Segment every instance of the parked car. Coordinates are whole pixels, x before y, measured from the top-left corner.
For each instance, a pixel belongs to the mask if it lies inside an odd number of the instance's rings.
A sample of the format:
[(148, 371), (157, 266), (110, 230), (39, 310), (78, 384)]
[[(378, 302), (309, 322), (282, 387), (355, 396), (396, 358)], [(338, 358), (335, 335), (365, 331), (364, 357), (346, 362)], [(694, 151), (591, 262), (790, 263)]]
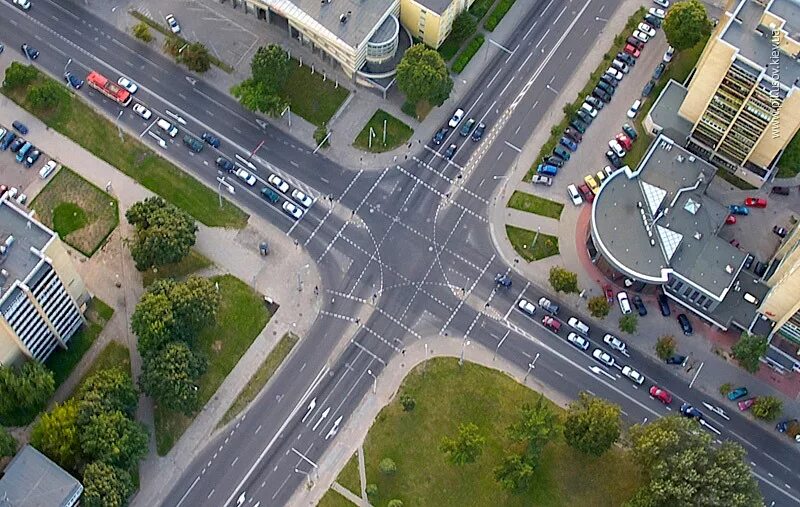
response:
[(564, 137), (560, 138), (559, 143), (560, 144), (568, 149), (573, 152), (577, 151), (578, 146), (577, 145), (574, 141), (569, 138), (570, 137), (562, 136)]
[(625, 343), (621, 340), (615, 336), (610, 334), (605, 334), (603, 341), (613, 350), (618, 351), (622, 353), (626, 352), (627, 347)]
[(171, 31), (175, 34), (180, 33), (181, 28), (178, 22), (175, 18), (173, 14), (168, 14), (164, 17)]
[(612, 62), (612, 66), (626, 74), (630, 72), (630, 68), (628, 64), (621, 60), (618, 55), (618, 58), (613, 60)]
[(649, 8), (648, 10), (648, 14), (656, 17), (661, 19), (665, 19), (666, 15), (666, 11), (664, 9), (656, 8)]
[(631, 367), (627, 365), (622, 368), (621, 373), (626, 377), (635, 383), (639, 385), (643, 384), (645, 379), (643, 375), (636, 370)]
[[(623, 79), (624, 75), (625, 74), (621, 71), (612, 66), (608, 68), (605, 72), (606, 75), (609, 75), (615, 79), (615, 80), (620, 81)], [(612, 85), (616, 85), (612, 83)]]
[(602, 109), (605, 105), (603, 101), (593, 96), (586, 96), (584, 100), (584, 102), (585, 102), (591, 105), (596, 109), (598, 110)]
[(582, 134), (573, 128), (569, 127), (568, 127), (564, 130), (564, 134), (572, 139), (576, 142), (580, 143), (581, 142), (583, 138)]
[(736, 216), (732, 215), (728, 215), (725, 220), (725, 224), (732, 225), (736, 224), (737, 221)]
[(679, 314), (677, 319), (681, 327), (682, 331), (686, 335), (692, 335), (693, 331), (692, 325), (688, 318), (684, 313)]
[(653, 4), (654, 3), (660, 7), (664, 8), (662, 9), (666, 9), (668, 8), (670, 4), (669, 0), (653, 0)]
[(635, 47), (640, 50), (640, 51), (644, 49), (645, 45), (643, 42), (636, 38), (632, 36), (628, 36), (626, 40), (626, 44), (629, 44)]
[(629, 151), (632, 147), (633, 142), (628, 136), (623, 133), (617, 133), (614, 138), (625, 150)]
[(313, 203), (313, 199), (300, 190), (298, 189), (293, 189), (291, 193), (291, 197), (298, 203), (303, 207), (307, 209), (310, 208)]
[(18, 137), (13, 140), (9, 146), (10, 152), (14, 153), (18, 152), (27, 142), (24, 138), (20, 137)]
[(748, 395), (748, 389), (745, 387), (740, 387), (729, 392), (726, 396), (731, 401), (735, 401), (740, 399)]
[(460, 122), (463, 117), (464, 113), (464, 109), (458, 108), (453, 115), (449, 121), (448, 126), (452, 128), (455, 128)]
[(558, 172), (558, 168), (554, 166), (546, 164), (539, 164), (537, 167), (537, 174), (552, 177), (556, 176)]
[(573, 184), (567, 185), (567, 192), (573, 204), (577, 206), (582, 205), (583, 201), (579, 193), (577, 187)]
[(573, 118), (571, 121), (569, 126), (573, 128), (577, 131), (583, 134), (585, 133), (588, 127), (589, 126), (577, 118)]
[(200, 140), (189, 134), (185, 134), (182, 140), (184, 145), (185, 145), (192, 151), (196, 153), (200, 153), (203, 149), (204, 145)]
[(746, 206), (738, 205), (730, 205), (729, 208), (730, 213), (736, 215), (745, 215), (745, 216), (749, 214), (749, 210)]
[(253, 186), (256, 182), (256, 178), (243, 168), (239, 168), (235, 170), (234, 174), (248, 185)]
[(84, 85), (84, 81), (80, 79), (73, 74), (69, 72), (65, 72), (64, 77), (65, 81), (74, 89), (79, 89)]
[(629, 109), (626, 114), (627, 117), (633, 119), (637, 114), (641, 106), (641, 100), (637, 99), (633, 103)]
[(745, 206), (757, 208), (767, 208), (767, 199), (761, 198), (747, 197), (744, 202)]
[(596, 359), (599, 362), (603, 364), (608, 367), (613, 367), (615, 363), (614, 358), (609, 354), (601, 349), (597, 348), (592, 352), (592, 357)]
[(590, 114), (585, 111), (581, 109), (579, 109), (575, 114), (580, 120), (584, 121), (587, 125), (591, 125), (594, 119)]
[(588, 203), (592, 203), (595, 195), (589, 187), (589, 186), (584, 183), (578, 186), (578, 189), (583, 199)]
[(550, 300), (544, 297), (541, 297), (538, 302), (539, 306), (544, 310), (554, 315), (558, 314), (559, 309), (559, 305), (555, 304)]
[(263, 197), (270, 202), (274, 204), (278, 203), (280, 201), (280, 197), (278, 193), (277, 193), (269, 187), (264, 186), (260, 191)]
[(650, 14), (646, 14), (644, 17), (645, 22), (652, 27), (657, 29), (661, 27), (663, 22), (663, 20)]
[(688, 356), (678, 355), (674, 355), (669, 357), (665, 360), (666, 364), (684, 366), (688, 358), (686, 357)]
[(452, 160), (458, 148), (457, 144), (454, 143), (449, 146), (445, 152), (444, 157), (448, 160)]
[(614, 139), (613, 139), (608, 142), (608, 145), (618, 158), (623, 158), (626, 154), (626, 152), (622, 146)]
[(542, 320), (542, 324), (549, 329), (557, 333), (560, 332), (561, 322), (553, 317), (548, 315), (549, 316), (544, 316)]
[(462, 127), (460, 131), (460, 136), (465, 137), (469, 136), (476, 122), (476, 120), (472, 118), (470, 118)]
[(23, 160), (24, 166), (28, 168), (32, 167), (35, 162), (39, 159), (41, 155), (41, 151), (35, 147), (29, 151), (24, 161)]
[(481, 121), (473, 132), (471, 138), (474, 141), (479, 141), (482, 137), (486, 128), (486, 124), (482, 122)]
[(40, 169), (39, 173), (40, 179), (46, 179), (57, 167), (58, 163), (54, 160), (50, 160)]
[(753, 397), (746, 400), (738, 401), (737, 405), (740, 411), (745, 411), (749, 409), (753, 404), (757, 398)]
[(654, 80), (658, 80), (662, 75), (664, 71), (666, 66), (664, 62), (660, 62), (655, 68), (652, 76)]
[(615, 88), (619, 86), (620, 80), (613, 75), (608, 73), (604, 73), (604, 74), (600, 76), (600, 81)]
[(560, 168), (564, 166), (564, 160), (559, 157), (554, 156), (550, 156), (543, 159), (542, 163), (552, 165), (558, 168)]
[(633, 305), (637, 310), (640, 317), (643, 317), (647, 315), (647, 309), (643, 302), (643, 301), (639, 295), (635, 295), (633, 298)]
[(649, 80), (644, 87), (642, 91), (642, 97), (648, 97), (652, 92), (652, 91), (656, 84), (654, 80)]
[(34, 48), (26, 43), (21, 44), (21, 49), (23, 53), (28, 59), (33, 60), (37, 59), (39, 55), (39, 51)]
[(21, 122), (17, 120), (16, 120), (12, 122), (12, 127), (16, 130), (21, 134), (24, 135), (28, 134), (29, 130), (27, 126)]
[(613, 96), (615, 92), (615, 87), (609, 84), (602, 81), (598, 82), (596, 87), (601, 89), (610, 95)]
[(7, 131), (0, 140), (0, 150), (4, 151), (8, 149), (8, 148), (16, 138), (16, 134), (11, 131)]
[(598, 87), (597, 87), (592, 90), (592, 95), (603, 101), (607, 103), (611, 101), (611, 95), (602, 89)]
[(759, 277), (763, 277), (767, 270), (769, 265), (766, 263), (758, 261), (758, 263), (757, 261), (753, 270), (754, 274), (758, 276)]
[(518, 308), (523, 312), (531, 316), (533, 316), (535, 312), (536, 308), (534, 304), (530, 302), (525, 299), (520, 299), (518, 303)]
[(581, 106), (581, 110), (582, 110), (589, 114), (592, 118), (596, 118), (598, 114), (598, 110), (594, 108), (590, 103), (584, 102)]
[(631, 67), (633, 67), (636, 63), (636, 59), (631, 55), (627, 53), (623, 52), (618, 52), (615, 59), (619, 60), (624, 63)]
[(786, 228), (777, 226), (774, 226), (772, 230), (777, 235), (781, 238), (785, 238), (788, 232)]
[(599, 193), (600, 187), (599, 185), (592, 175), (588, 175), (584, 177), (584, 181), (586, 184), (595, 195)]
[(747, 270), (749, 270), (751, 267), (755, 259), (753, 254), (749, 253), (748, 254), (743, 264), (743, 268)]
[(776, 186), (771, 189), (771, 193), (773, 193), (781, 195), (790, 195), (790, 187), (778, 186)]
[(607, 151), (605, 155), (606, 157), (613, 166), (618, 169), (622, 167), (624, 165), (621, 160), (613, 151), (609, 150), (610, 151)]
[(553, 182), (552, 178), (547, 176), (537, 174), (533, 176), (532, 181), (531, 179), (532, 184), (538, 184), (548, 186), (552, 186), (552, 182)]
[(667, 391), (655, 385), (650, 388), (649, 392), (652, 397), (664, 404), (667, 405), (671, 404), (673, 398), (671, 394)]
[(135, 113), (145, 120), (149, 120), (152, 116), (152, 112), (148, 109), (141, 103), (135, 103), (132, 108)]
[(629, 300), (626, 291), (620, 291), (617, 295), (617, 297), (621, 311), (625, 315), (631, 313), (631, 308)]
[(567, 340), (572, 344), (578, 348), (584, 351), (588, 349), (590, 345), (589, 341), (585, 338), (573, 332), (570, 332), (567, 337)]
[(683, 403), (680, 409), (680, 413), (685, 417), (694, 419), (698, 420), (703, 418), (702, 414), (699, 410), (688, 403)]
[(661, 313), (664, 317), (670, 316), (671, 311), (668, 303), (668, 299), (666, 295), (662, 293), (658, 295), (658, 302)]
[(647, 36), (651, 38), (655, 36), (656, 35), (656, 31), (653, 27), (646, 23), (639, 23), (637, 27), (639, 31), (646, 34)]
[(638, 135), (636, 131), (630, 124), (626, 123), (622, 125), (622, 129), (625, 134), (632, 140), (634, 141), (637, 139)]
[(439, 129), (436, 133), (433, 138), (433, 143), (436, 145), (441, 145), (441, 144), (447, 136), (449, 132), (448, 128), (443, 127)]
[(201, 137), (206, 143), (215, 148), (220, 148), (221, 143), (220, 139), (216, 136), (209, 132), (203, 132)]
[(222, 170), (228, 172), (232, 172), (234, 169), (234, 164), (228, 159), (224, 157), (220, 156), (215, 161), (216, 166)]
[(568, 318), (568, 324), (573, 328), (584, 334), (589, 334), (590, 327), (575, 317)]
[(301, 219), (303, 212), (296, 205), (289, 201), (285, 201), (282, 205), (282, 209), (291, 216), (296, 219)]
[(566, 161), (570, 160), (570, 154), (566, 149), (561, 146), (556, 146), (553, 151), (554, 154), (559, 157)]

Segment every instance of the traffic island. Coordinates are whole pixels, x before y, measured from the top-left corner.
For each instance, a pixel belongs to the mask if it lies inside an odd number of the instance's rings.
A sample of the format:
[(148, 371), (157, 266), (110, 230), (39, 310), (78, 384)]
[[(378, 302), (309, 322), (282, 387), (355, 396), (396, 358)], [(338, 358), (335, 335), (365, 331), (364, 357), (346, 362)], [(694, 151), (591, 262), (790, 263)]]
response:
[(412, 128), (382, 109), (378, 109), (354, 140), (353, 146), (367, 152), (376, 153), (381, 153), (390, 151), (406, 143), (410, 139), (414, 132)]

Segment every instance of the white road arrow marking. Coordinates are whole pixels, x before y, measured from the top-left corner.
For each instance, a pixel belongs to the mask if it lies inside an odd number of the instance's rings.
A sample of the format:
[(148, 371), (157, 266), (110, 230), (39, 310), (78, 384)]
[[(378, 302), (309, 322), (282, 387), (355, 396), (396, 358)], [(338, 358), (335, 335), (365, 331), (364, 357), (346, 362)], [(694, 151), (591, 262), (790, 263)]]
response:
[(700, 424), (704, 426), (710, 430), (718, 435), (721, 435), (721, 432), (714, 427), (712, 426), (703, 419), (700, 419)]
[(315, 424), (312, 429), (312, 431), (315, 431), (322, 422), (328, 415), (330, 411), (330, 407), (325, 409), (320, 418)]
[(725, 414), (723, 409), (712, 405), (706, 402), (702, 402), (703, 405), (710, 411), (718, 415), (726, 420), (730, 420), (730, 418)]
[(315, 407), (316, 405), (316, 398), (312, 399), (309, 405), (306, 413), (302, 419), (301, 422), (305, 422)]
[(594, 373), (598, 375), (603, 375), (611, 379), (612, 380), (616, 380), (616, 377), (610, 374), (601, 368), (597, 366), (591, 366), (589, 369)]
[(338, 427), (342, 419), (342, 416), (339, 416), (335, 421), (331, 429), (326, 436), (325, 439), (326, 440), (333, 436), (335, 436), (338, 431)]

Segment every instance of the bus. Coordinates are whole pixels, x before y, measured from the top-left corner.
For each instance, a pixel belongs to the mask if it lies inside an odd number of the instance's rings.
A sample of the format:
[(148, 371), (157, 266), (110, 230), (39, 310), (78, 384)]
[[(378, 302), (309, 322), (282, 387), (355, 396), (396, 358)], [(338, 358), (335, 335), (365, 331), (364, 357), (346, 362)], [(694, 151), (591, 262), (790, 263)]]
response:
[(132, 99), (130, 92), (111, 81), (95, 71), (91, 71), (86, 78), (86, 83), (91, 87), (97, 90), (102, 94), (123, 106), (128, 106)]

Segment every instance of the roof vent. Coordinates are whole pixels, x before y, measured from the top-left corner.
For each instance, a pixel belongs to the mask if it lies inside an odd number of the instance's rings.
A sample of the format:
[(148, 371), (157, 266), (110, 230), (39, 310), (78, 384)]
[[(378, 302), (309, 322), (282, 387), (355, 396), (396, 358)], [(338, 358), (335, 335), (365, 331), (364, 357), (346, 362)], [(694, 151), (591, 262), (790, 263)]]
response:
[(694, 238), (695, 239), (699, 241), (702, 237), (702, 234), (699, 232), (695, 232), (693, 236)]
[(680, 163), (682, 163), (684, 161), (684, 157), (681, 155), (679, 155), (676, 157), (676, 161)]
[(345, 23), (347, 22), (348, 18), (346, 14), (341, 14), (339, 19), (340, 23), (344, 24)]
[(733, 267), (729, 264), (725, 266), (725, 271), (726, 273), (731, 274), (733, 273)]
[(696, 161), (696, 157), (692, 155), (691, 154), (688, 158), (688, 159), (690, 162), (694, 162)]
[(9, 247), (14, 243), (15, 239), (13, 235), (9, 235), (7, 239), (5, 240), (4, 245), (7, 247)]

